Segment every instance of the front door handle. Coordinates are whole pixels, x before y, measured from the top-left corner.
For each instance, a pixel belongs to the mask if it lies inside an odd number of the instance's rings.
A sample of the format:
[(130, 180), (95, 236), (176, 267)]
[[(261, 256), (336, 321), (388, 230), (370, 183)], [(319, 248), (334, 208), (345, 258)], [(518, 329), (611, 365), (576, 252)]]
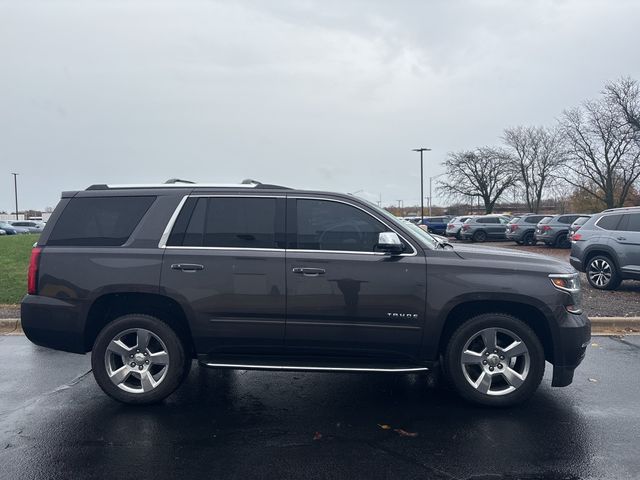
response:
[(204, 269), (204, 266), (199, 264), (172, 264), (170, 269), (176, 270), (180, 270), (186, 272), (192, 272), (202, 270)]
[(626, 241), (626, 237), (617, 237), (617, 240), (622, 241)]
[(325, 269), (319, 268), (312, 268), (294, 267), (292, 270), (293, 273), (298, 274), (302, 274), (306, 276), (315, 276), (322, 275), (326, 273)]

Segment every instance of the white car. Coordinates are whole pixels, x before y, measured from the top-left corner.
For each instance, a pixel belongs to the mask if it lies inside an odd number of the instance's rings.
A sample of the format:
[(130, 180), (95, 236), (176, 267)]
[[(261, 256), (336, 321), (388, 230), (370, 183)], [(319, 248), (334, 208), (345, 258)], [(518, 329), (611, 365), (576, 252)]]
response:
[(446, 230), (446, 237), (455, 237), (456, 239), (460, 239), (460, 233), (462, 226), (466, 220), (472, 217), (470, 214), (465, 216), (461, 216), (455, 217), (448, 222)]

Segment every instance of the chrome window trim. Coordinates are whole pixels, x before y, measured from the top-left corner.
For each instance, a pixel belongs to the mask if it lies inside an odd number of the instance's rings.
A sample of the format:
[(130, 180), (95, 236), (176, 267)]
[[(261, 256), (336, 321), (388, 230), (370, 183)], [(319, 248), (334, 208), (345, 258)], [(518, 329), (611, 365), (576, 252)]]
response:
[(352, 203), (337, 199), (330, 198), (303, 196), (293, 196), (278, 194), (270, 195), (224, 194), (188, 194), (183, 197), (174, 211), (161, 237), (158, 248), (167, 249), (186, 249), (209, 250), (236, 251), (264, 251), (277, 252), (286, 251), (304, 253), (327, 253), (368, 255), (384, 256), (388, 254), (381, 252), (329, 250), (296, 249), (276, 248), (227, 247), (185, 246), (167, 246), (167, 241), (179, 214), (188, 198), (228, 197), (233, 198), (268, 198), (301, 199), (325, 201), (331, 201), (344, 204), (359, 209), (381, 223), (391, 231), (397, 234), (412, 249), (412, 253), (403, 253), (397, 256), (417, 256), (417, 249), (401, 234), (384, 221), (361, 207)]
[[(338, 203), (342, 203), (351, 206), (360, 210), (367, 214), (385, 226), (391, 231), (397, 234), (405, 243), (411, 247), (413, 253), (403, 253), (397, 256), (417, 256), (417, 251), (413, 245), (402, 235), (384, 221), (361, 207), (352, 203), (342, 200), (330, 198), (307, 196), (300, 196), (293, 194), (295, 195), (288, 195), (286, 199), (294, 199), (326, 201), (332, 201)], [(293, 252), (312, 252), (335, 253), (350, 253), (376, 255), (387, 255), (383, 252), (374, 252), (352, 251), (322, 250), (292, 249), (287, 249)]]

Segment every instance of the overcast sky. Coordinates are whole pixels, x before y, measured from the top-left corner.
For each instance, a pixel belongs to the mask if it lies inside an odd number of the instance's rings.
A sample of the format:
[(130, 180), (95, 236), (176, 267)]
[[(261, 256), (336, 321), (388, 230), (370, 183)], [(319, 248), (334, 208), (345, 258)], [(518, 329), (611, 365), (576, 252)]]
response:
[(391, 1), (298, 0), (284, 1), (58, 1), (0, 0), (0, 211), (13, 209), (13, 171), (19, 172), (20, 208), (54, 207), (62, 190), (82, 189), (93, 183), (157, 183), (173, 176), (205, 182), (237, 182), (247, 177), (290, 186), (350, 192), (363, 190), (372, 201), (381, 193), (383, 203), (419, 203), (419, 159), (410, 149), (424, 145), (434, 150), (426, 154), (425, 177), (440, 174), (446, 152), (499, 142), (504, 127), (520, 124), (551, 124), (563, 109), (598, 94), (605, 82), (626, 74), (640, 79), (640, 1), (573, 0)]

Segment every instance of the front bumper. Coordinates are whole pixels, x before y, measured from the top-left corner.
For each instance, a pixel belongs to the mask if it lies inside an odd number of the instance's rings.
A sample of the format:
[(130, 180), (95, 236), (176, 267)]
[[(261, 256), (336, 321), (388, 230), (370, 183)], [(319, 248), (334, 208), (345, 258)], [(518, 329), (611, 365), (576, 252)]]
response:
[(78, 306), (59, 299), (35, 295), (26, 295), (21, 302), (21, 323), (23, 331), (29, 340), (36, 344), (44, 347), (76, 353), (85, 353), (84, 334), (84, 325), (80, 320), (81, 316), (78, 312)]
[(557, 387), (561, 387), (566, 386), (572, 383), (575, 369), (578, 367), (584, 358), (591, 336), (591, 324), (588, 318), (585, 314), (578, 315), (566, 313), (557, 327), (553, 335), (554, 352), (552, 386)]
[(579, 258), (572, 256), (570, 256), (569, 259), (570, 264), (577, 270), (583, 272), (585, 271), (584, 266), (582, 262)]

